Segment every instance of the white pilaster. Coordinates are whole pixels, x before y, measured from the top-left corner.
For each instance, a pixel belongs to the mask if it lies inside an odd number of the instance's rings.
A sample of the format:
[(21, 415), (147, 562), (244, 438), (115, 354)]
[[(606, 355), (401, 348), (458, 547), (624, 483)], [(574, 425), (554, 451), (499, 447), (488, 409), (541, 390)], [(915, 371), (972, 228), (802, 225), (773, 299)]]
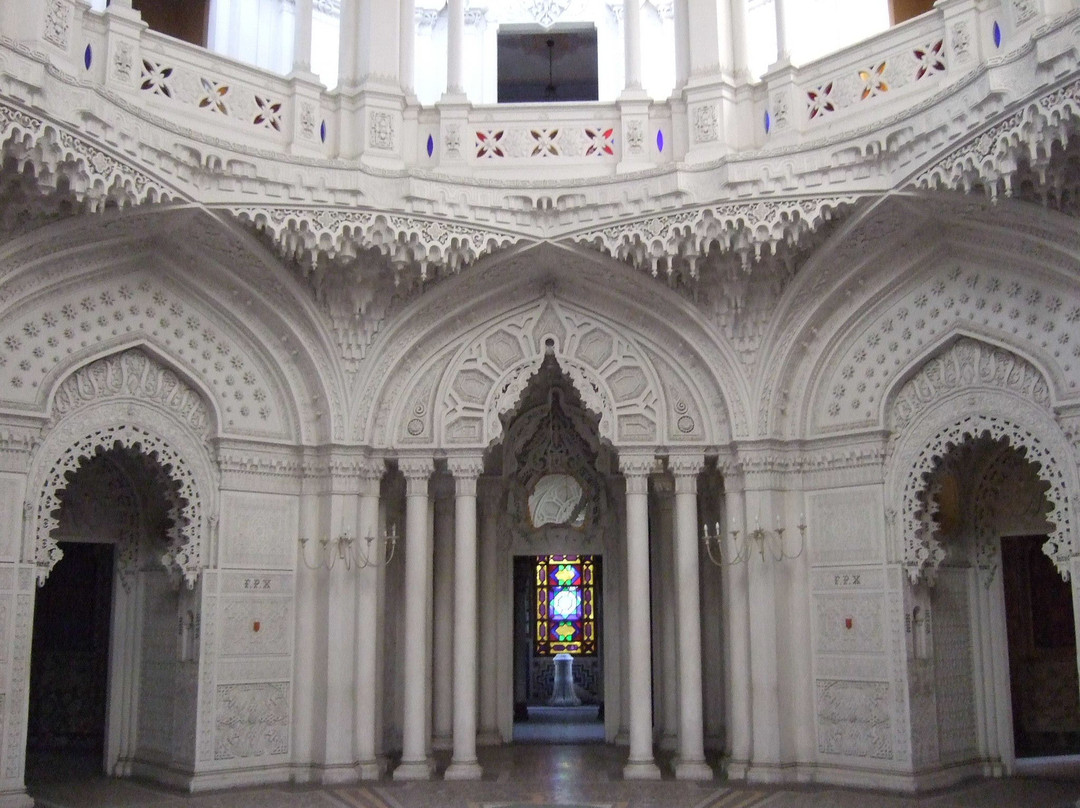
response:
[(428, 641), (431, 621), (430, 598), (427, 569), (431, 552), (428, 511), (429, 506), (428, 483), (435, 466), (431, 458), (412, 457), (399, 459), (399, 467), (406, 480), (405, 573), (405, 614), (403, 751), (400, 765), (393, 771), (393, 778), (399, 780), (429, 779), (433, 771), (432, 761), (428, 757), (428, 732), (430, 703), (430, 680), (428, 676)]
[(655, 462), (650, 454), (620, 457), (620, 469), (625, 477), (626, 493), (626, 538), (628, 623), (626, 635), (629, 647), (628, 657), (630, 750), (628, 761), (623, 771), (624, 779), (659, 779), (660, 773), (653, 756), (651, 660), (649, 570), (648, 499), (648, 476)]
[(783, 64), (790, 62), (790, 47), (788, 35), (789, 29), (789, 22), (787, 4), (787, 0), (774, 0), (774, 6), (777, 49), (777, 63)]
[(679, 683), (679, 750), (674, 774), (680, 779), (707, 780), (714, 776), (706, 762), (704, 754), (703, 705), (701, 671), (701, 643), (697, 501), (697, 476), (704, 467), (704, 459), (702, 455), (671, 456), (669, 465), (675, 477), (675, 573), (678, 637)]
[(359, 82), (359, 56), (360, 34), (359, 28), (360, 10), (360, 0), (340, 0), (339, 33), (338, 91), (349, 91), (355, 89)]
[(651, 583), (654, 617), (653, 623), (654, 725), (658, 746), (666, 751), (674, 751), (678, 737), (678, 678), (677, 619), (675, 599), (669, 596), (674, 587), (674, 482), (669, 475), (660, 475), (653, 478), (652, 487), (656, 509), (650, 509), (650, 519), (653, 525), (653, 535), (657, 537), (650, 548), (653, 573)]
[(484, 469), (481, 456), (450, 457), (448, 466), (455, 479), (455, 533), (454, 666), (453, 757), (444, 777), (449, 780), (479, 779), (482, 773), (476, 754), (477, 698), (477, 617), (477, 519), (476, 498), (477, 478)]
[(733, 74), (737, 81), (746, 81), (749, 77), (749, 68), (747, 6), (747, 0), (729, 0), (730, 6), (732, 61)]
[[(381, 775), (383, 766), (377, 755), (377, 715), (380, 705), (377, 688), (379, 656), (380, 589), (383, 583), (383, 568), (377, 564), (383, 557), (383, 531), (379, 523), (380, 485), (385, 468), (384, 460), (372, 460), (361, 465), (360, 472), (360, 490), (357, 540), (368, 549), (373, 564), (357, 572), (355, 668), (356, 688), (356, 708), (354, 728), (358, 774), (361, 779), (377, 779)], [(374, 537), (370, 545), (365, 541), (368, 536)]]
[(416, 39), (415, 6), (414, 0), (399, 0), (399, 65), (398, 74), (401, 87), (407, 96), (413, 96), (415, 88), (415, 43)]
[[(485, 585), (479, 590), (481, 635), (480, 644), (480, 692), (484, 694), (496, 694), (500, 687), (497, 671), (499, 663), (500, 647), (498, 643), (498, 612), (500, 600), (496, 599), (501, 573), (498, 563), (498, 509), (500, 489), (498, 478), (482, 476), (478, 481), (478, 488), (480, 512), (480, 526), (478, 539), (481, 562), (480, 567), (480, 576)], [(497, 698), (487, 697), (480, 700), (480, 743), (494, 743), (499, 741), (498, 726)]]
[[(750, 648), (747, 564), (738, 564), (724, 568), (723, 589), (726, 595), (726, 610), (728, 615), (727, 654), (729, 690), (727, 696), (730, 755), (727, 773), (730, 779), (742, 779), (746, 777), (751, 753), (752, 733), (751, 715), (752, 703), (750, 680)], [(741, 473), (737, 473), (733, 466), (724, 469), (725, 514), (727, 530), (739, 530), (740, 535), (745, 535), (746, 525)]]

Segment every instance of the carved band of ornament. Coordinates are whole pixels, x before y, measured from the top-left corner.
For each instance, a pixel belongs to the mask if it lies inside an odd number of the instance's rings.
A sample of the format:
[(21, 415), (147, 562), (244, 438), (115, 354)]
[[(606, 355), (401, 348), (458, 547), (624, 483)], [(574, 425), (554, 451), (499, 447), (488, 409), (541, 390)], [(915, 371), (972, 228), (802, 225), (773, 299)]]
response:
[(218, 465), (221, 471), (226, 473), (257, 474), (276, 476), (298, 477), (306, 473), (306, 468), (303, 462), (295, 458), (285, 458), (244, 454), (232, 454), (219, 451), (218, 458)]
[(61, 506), (59, 492), (66, 488), (72, 475), (84, 464), (85, 459), (118, 446), (135, 451), (153, 460), (154, 464), (177, 487), (177, 494), (169, 509), (168, 549), (161, 558), (161, 563), (184, 580), (189, 588), (193, 588), (202, 567), (202, 537), (205, 525), (201, 498), (191, 469), (184, 457), (164, 440), (147, 430), (135, 426), (121, 425), (98, 430), (73, 442), (48, 471), (37, 502), (37, 517), (33, 558), (38, 586), (43, 585), (54, 566), (64, 556), (53, 535), (59, 526), (57, 514)]
[[(971, 441), (985, 436), (995, 441), (1001, 441), (1024, 453), (1025, 459), (1037, 468), (1038, 477), (1047, 487), (1045, 495), (1051, 507), (1045, 519), (1053, 525), (1043, 549), (1064, 579), (1070, 580), (1069, 562), (1075, 551), (1073, 516), (1067, 480), (1057, 455), (1047, 444), (1023, 428), (1001, 418), (971, 415), (953, 424), (935, 435), (923, 449), (907, 472), (902, 495), (901, 525), (903, 545), (903, 562), (912, 584), (924, 579), (932, 583), (938, 568), (946, 557), (946, 549), (935, 532), (932, 491), (927, 490), (935, 471), (949, 453)], [(1059, 453), (1065, 456), (1067, 448), (1063, 445)]]
[[(69, 190), (77, 203), (92, 212), (100, 212), (110, 202), (123, 206), (167, 202), (174, 196), (171, 191), (142, 172), (91, 144), (78, 135), (41, 120), (6, 104), (0, 103), (0, 157), (5, 161), (14, 160), (20, 174), (36, 177), (40, 193), (47, 195), (55, 192), (58, 178), (66, 179)], [(33, 172), (26, 171), (27, 164), (34, 166)]]
[(939, 159), (911, 183), (918, 188), (962, 190), (968, 192), (981, 185), (992, 200), (1002, 192), (1010, 197), (1015, 189), (1013, 181), (1021, 167), (1030, 165), (1044, 183), (1054, 142), (1066, 143), (1080, 124), (1080, 80), (1074, 80), (1029, 104), (995, 124), (974, 135), (963, 144)]
[(655, 276), (662, 271), (669, 277), (677, 273), (697, 281), (700, 269), (698, 262), (715, 250), (721, 255), (737, 255), (744, 269), (749, 269), (752, 262), (761, 259), (765, 251), (774, 255), (782, 243), (797, 248), (822, 225), (845, 212), (858, 198), (853, 195), (831, 197), (735, 203), (657, 216), (573, 235), (575, 241), (590, 246)]
[(1008, 351), (974, 340), (965, 338), (958, 341), (944, 353), (926, 362), (922, 369), (906, 383), (897, 395), (892, 406), (891, 428), (895, 431), (902, 431), (930, 404), (959, 388), (973, 386), (994, 387), (1021, 395), (1025, 399), (1047, 409), (1051, 406), (1049, 387), (1041, 372), (1024, 359)]
[(80, 369), (70, 376), (59, 387), (52, 402), (53, 421), (91, 404), (119, 397), (133, 397), (161, 407), (175, 416), (202, 437), (208, 437), (211, 425), (210, 413), (200, 394), (185, 383), (171, 370), (161, 365), (139, 349), (133, 349), (100, 359)]
[(280, 254), (309, 270), (316, 269), (321, 258), (349, 262), (366, 250), (376, 250), (389, 260), (396, 273), (412, 271), (423, 281), (434, 275), (458, 272), (481, 257), (514, 244), (521, 238), (517, 235), (400, 215), (381, 214), (348, 210), (278, 208), (241, 208), (232, 210), (239, 220), (268, 235), (276, 244)]

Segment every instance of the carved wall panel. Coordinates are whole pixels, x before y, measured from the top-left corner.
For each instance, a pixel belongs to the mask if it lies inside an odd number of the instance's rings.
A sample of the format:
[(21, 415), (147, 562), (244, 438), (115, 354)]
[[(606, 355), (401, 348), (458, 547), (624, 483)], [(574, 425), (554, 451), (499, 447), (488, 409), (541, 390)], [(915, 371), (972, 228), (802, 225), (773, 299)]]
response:
[(221, 525), (219, 535), (221, 567), (237, 567), (264, 570), (292, 568), (296, 558), (296, 547), (299, 513), (299, 503), (296, 497), (261, 493), (226, 491), (221, 493)]
[(139, 752), (152, 758), (169, 757), (172, 753), (174, 701), (177, 695), (175, 674), (177, 653), (177, 642), (174, 629), (177, 617), (176, 599), (164, 573), (144, 573), (142, 583), (144, 588), (139, 676), (139, 704), (137, 737)]
[(19, 555), (21, 544), (23, 520), (23, 501), (25, 486), (25, 474), (0, 473), (0, 560), (15, 560)]
[(886, 760), (893, 759), (890, 694), (888, 682), (866, 682), (819, 679), (816, 683), (817, 727), (818, 750), (821, 754)]
[(819, 593), (814, 594), (814, 627), (815, 649), (816, 653), (849, 654), (884, 653), (885, 647), (884, 602), (881, 593), (837, 594)]
[(214, 749), (214, 759), (219, 761), (258, 758), (287, 754), (289, 750), (289, 725), (290, 711), (288, 682), (248, 684), (224, 684), (217, 687), (215, 706), (216, 725)]
[(219, 598), (219, 628), (221, 635), (221, 656), (261, 656), (282, 655), (290, 653), (293, 628), (292, 598), (231, 596)]
[(884, 533), (882, 523), (884, 510), (880, 486), (872, 486), (816, 492), (807, 495), (807, 507), (808, 543), (813, 564), (850, 564), (870, 563), (884, 559)]
[(942, 568), (938, 573), (932, 597), (934, 643), (933, 643), (938, 742), (938, 749), (943, 763), (972, 758), (978, 755), (978, 743), (976, 729), (976, 702), (973, 667), (971, 617), (969, 607), (969, 572), (964, 569)]
[[(957, 329), (974, 328), (1000, 336), (1002, 343), (1020, 345), (1047, 363), (1061, 394), (1076, 395), (1080, 390), (1080, 306), (1065, 292), (1030, 277), (1012, 277), (1006, 273), (955, 266), (942, 268), (891, 303), (830, 362), (830, 371), (815, 383), (811, 408), (814, 430), (823, 432), (881, 423), (889, 390), (926, 347)], [(930, 396), (939, 396), (958, 386), (981, 386), (1012, 391), (1043, 404), (1049, 403), (1048, 382), (1038, 380), (1026, 361), (974, 340), (961, 340), (922, 374), (918, 385), (907, 389), (897, 400), (899, 424), (910, 423), (911, 411)]]

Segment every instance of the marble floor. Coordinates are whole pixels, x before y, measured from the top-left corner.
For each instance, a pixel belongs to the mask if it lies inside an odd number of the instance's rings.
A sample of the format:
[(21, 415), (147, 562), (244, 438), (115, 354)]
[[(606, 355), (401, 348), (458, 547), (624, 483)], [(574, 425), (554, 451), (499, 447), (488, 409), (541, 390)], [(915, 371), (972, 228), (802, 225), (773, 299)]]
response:
[[(481, 749), (484, 778), (477, 782), (425, 782), (397, 783), (388, 780), (370, 784), (329, 788), (284, 785), (188, 795), (143, 782), (58, 772), (30, 789), (39, 808), (550, 808), (819, 808), (1075, 808), (1080, 808), (1080, 765), (1075, 764), (1030, 775), (998, 780), (975, 780), (953, 788), (912, 796), (821, 786), (766, 787), (723, 782), (689, 783), (670, 780), (669, 759), (660, 759), (666, 778), (658, 782), (629, 782), (621, 780), (621, 768), (626, 756), (626, 748), (600, 744), (520, 744)], [(446, 757), (438, 758), (439, 768), (446, 767)]]

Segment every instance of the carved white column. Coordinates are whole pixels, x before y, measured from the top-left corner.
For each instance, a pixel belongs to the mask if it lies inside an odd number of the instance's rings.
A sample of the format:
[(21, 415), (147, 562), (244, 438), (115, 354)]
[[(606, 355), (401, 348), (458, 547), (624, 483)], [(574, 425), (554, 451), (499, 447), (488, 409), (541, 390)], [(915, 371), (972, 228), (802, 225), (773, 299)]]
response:
[[(382, 767), (377, 755), (377, 713), (381, 706), (377, 686), (379, 657), (378, 650), (380, 588), (383, 580), (382, 566), (373, 565), (357, 571), (355, 666), (356, 708), (354, 727), (358, 773), (361, 779), (376, 779), (381, 775)], [(383, 531), (379, 523), (380, 485), (386, 464), (380, 459), (372, 459), (360, 464), (360, 489), (357, 539), (375, 561), (383, 558)], [(369, 536), (374, 537), (369, 546), (365, 539)]]
[(399, 0), (399, 78), (401, 86), (407, 95), (412, 95), (414, 91), (415, 77), (415, 43), (416, 39), (415, 6), (414, 0)]
[(464, 0), (448, 0), (447, 82), (446, 95), (451, 96), (464, 96), (463, 64), (464, 54), (464, 31), (465, 25)]
[(623, 774), (625, 779), (659, 779), (660, 773), (653, 757), (651, 659), (649, 568), (648, 502), (648, 476), (654, 465), (653, 455), (620, 456), (620, 469), (625, 477), (626, 495), (626, 542), (628, 622), (626, 635), (629, 648), (628, 656), (630, 752)]
[(295, 11), (293, 57), (293, 72), (300, 73), (311, 73), (313, 0), (295, 0)]
[(623, 8), (625, 74), (625, 90), (642, 90), (641, 71), (641, 51), (640, 0), (624, 0)]
[(675, 477), (675, 573), (678, 637), (679, 683), (679, 750), (675, 770), (678, 779), (709, 780), (713, 772), (705, 762), (704, 748), (699, 581), (698, 523), (697, 514), (697, 476), (704, 467), (703, 455), (672, 456), (668, 465)]
[(455, 637), (453, 604), (454, 600), (454, 484), (452, 479), (444, 475), (438, 475), (433, 478), (432, 489), (434, 504), (433, 550), (432, 557), (433, 568), (440, 573), (433, 577), (433, 598), (432, 679), (433, 693), (432, 716), (432, 737), (434, 749), (449, 749), (452, 732), (453, 710), (453, 662)]
[[(728, 729), (730, 756), (727, 773), (730, 778), (737, 779), (745, 778), (750, 760), (752, 737), (752, 710), (750, 676), (750, 651), (747, 564), (736, 564), (722, 569), (728, 619), (727, 653), (729, 690), (725, 699), (728, 709)], [(732, 464), (724, 468), (725, 516), (726, 524), (721, 526), (726, 532), (737, 529), (743, 537), (746, 531), (742, 476)]]
[(374, 84), (395, 90), (399, 88), (398, 73), (400, 62), (399, 49), (401, 38), (396, 30), (401, 16), (396, 0), (366, 0), (361, 6), (359, 24), (361, 46), (358, 54), (359, 76), (365, 85)]
[(729, 60), (729, 49), (723, 39), (728, 35), (726, 9), (721, 9), (717, 0), (688, 0), (688, 15), (689, 75), (692, 79), (719, 73), (721, 69), (726, 67)]
[(406, 480), (405, 572), (405, 631), (403, 700), (404, 704), (402, 763), (393, 771), (393, 779), (430, 779), (433, 770), (432, 763), (428, 756), (428, 734), (430, 702), (430, 680), (428, 676), (428, 644), (430, 635), (431, 605), (427, 572), (431, 550), (429, 527), (428, 481), (435, 467), (432, 459), (410, 457), (399, 460), (399, 467)]
[(477, 595), (477, 520), (476, 497), (477, 479), (483, 470), (483, 459), (479, 455), (449, 458), (448, 466), (455, 479), (455, 527), (454, 674), (453, 757), (444, 777), (449, 780), (479, 779), (482, 773), (476, 754), (477, 698), (477, 657), (478, 624)]
[(790, 61), (790, 50), (788, 37), (789, 23), (787, 4), (787, 0), (774, 0), (774, 4), (777, 50), (777, 63), (785, 63)]

